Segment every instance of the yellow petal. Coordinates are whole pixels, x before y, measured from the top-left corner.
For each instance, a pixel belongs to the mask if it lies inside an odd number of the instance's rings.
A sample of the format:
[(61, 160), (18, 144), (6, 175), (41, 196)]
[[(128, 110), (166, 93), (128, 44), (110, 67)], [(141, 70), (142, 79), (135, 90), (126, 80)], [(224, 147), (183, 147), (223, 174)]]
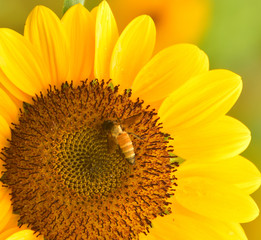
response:
[(194, 218), (184, 215), (180, 215), (176, 214), (174, 218), (176, 231), (175, 232), (176, 234), (182, 237), (178, 239), (191, 240), (199, 239), (202, 240), (248, 240), (240, 224), (236, 223), (216, 221), (208, 218), (197, 218), (199, 217)]
[(41, 58), (29, 41), (19, 34), (14, 31), (10, 29), (5, 29), (1, 28), (0, 31), (0, 66), (2, 70), (9, 80), (18, 88), (25, 93), (33, 96), (41, 90), (46, 87), (46, 79), (49, 79), (48, 70), (47, 72), (45, 66), (41, 59)]
[(0, 218), (1, 226), (4, 222), (6, 223), (8, 222), (8, 218), (7, 215), (11, 207), (10, 195), (10, 192), (8, 188), (3, 188), (1, 185), (0, 188), (0, 203), (1, 209), (0, 214)]
[(192, 77), (202, 73), (208, 71), (209, 67), (209, 63), (207, 55), (197, 47), (191, 44), (177, 44), (165, 49), (160, 52), (149, 61), (141, 70), (136, 77), (134, 81), (132, 86), (133, 96), (135, 98), (139, 97), (149, 103), (157, 101), (162, 99), (166, 97)]
[(110, 62), (112, 51), (116, 42), (118, 38), (118, 31), (116, 22), (109, 6), (107, 2), (103, 1), (98, 8), (96, 21), (95, 40), (95, 54), (94, 73), (96, 78), (101, 79), (109, 80), (110, 76), (110, 71), (109, 73), (110, 66), (108, 63)]
[(0, 149), (6, 145), (7, 141), (7, 139), (10, 139), (11, 135), (10, 128), (7, 122), (4, 118), (4, 117), (0, 115)]
[(17, 227), (19, 218), (19, 215), (15, 214), (12, 213), (13, 210), (12, 207), (11, 207), (8, 212), (4, 217), (4, 221), (0, 220), (0, 233), (5, 231), (11, 228)]
[(178, 233), (177, 235), (177, 230), (174, 224), (173, 215), (173, 214), (162, 217), (158, 217), (152, 221), (152, 228), (150, 228), (150, 231), (148, 235), (140, 234), (139, 239), (142, 240), (173, 240), (174, 235), (175, 236), (175, 240), (179, 240), (180, 239)]
[(61, 20), (66, 31), (66, 34), (69, 41), (69, 59), (66, 60), (69, 62), (70, 68), (68, 80), (72, 80), (77, 83), (88, 78), (92, 70), (94, 58), (94, 23), (90, 14), (88, 10), (80, 4), (76, 4), (67, 11)]
[(15, 227), (8, 229), (3, 232), (0, 233), (0, 240), (5, 240), (10, 236), (15, 233), (21, 231), (19, 227)]
[(68, 54), (68, 48), (67, 44), (65, 40), (65, 35), (64, 30), (59, 19), (49, 8), (42, 6), (36, 6), (31, 12), (27, 18), (24, 30), (24, 34), (26, 38), (30, 40), (32, 44), (36, 47), (41, 56), (44, 60), (47, 67), (45, 71), (50, 73), (51, 79), (44, 79), (49, 84), (54, 84), (56, 85), (66, 80), (67, 75), (69, 67)]
[(8, 124), (9, 124), (12, 122), (17, 122), (18, 118), (18, 108), (16, 104), (15, 104), (4, 90), (0, 88), (0, 114), (4, 117)]
[(164, 128), (167, 133), (170, 129), (176, 132), (193, 127), (195, 128), (210, 122), (227, 113), (237, 100), (242, 90), (242, 82), (240, 77), (234, 73), (227, 70), (213, 70), (195, 77), (191, 79), (165, 99), (159, 110), (159, 115), (164, 124)]
[(153, 234), (151, 233), (151, 229), (150, 232), (148, 235), (144, 235), (142, 232), (139, 236), (139, 240), (165, 240), (163, 238), (159, 238)]
[[(215, 220), (196, 214), (192, 212), (181, 207), (176, 208), (176, 203), (172, 214), (163, 217), (159, 217), (152, 221), (152, 228), (150, 229), (150, 233), (146, 236), (142, 233), (140, 239), (143, 240), (183, 240), (193, 240), (197, 239), (202, 240), (247, 240), (247, 239), (240, 225), (235, 223), (228, 223)], [(185, 210), (181, 212), (179, 209), (181, 208)]]
[[(0, 87), (9, 97), (17, 107), (18, 109), (23, 107), (23, 102), (26, 102), (31, 104), (33, 101), (32, 102), (32, 97), (27, 94), (23, 93), (24, 97), (23, 96), (23, 100), (21, 100), (12, 94), (4, 85), (0, 83)], [(17, 88), (16, 88), (16, 89), (20, 90)]]
[[(219, 221), (214, 219), (208, 218), (190, 211), (174, 201), (175, 198), (172, 199), (173, 204), (172, 206), (174, 223), (177, 227), (179, 232), (190, 235), (191, 236), (185, 239), (194, 239), (207, 240), (211, 239), (222, 240), (248, 240), (240, 224), (236, 223)], [(199, 236), (194, 238), (193, 236)]]
[(37, 240), (35, 239), (40, 240), (44, 238), (42, 236), (38, 237), (36, 237), (37, 233), (35, 236), (34, 231), (27, 229), (29, 230), (23, 230), (15, 233), (8, 237), (6, 240)]
[(15, 85), (10, 81), (1, 69), (0, 70), (0, 87), (5, 89), (13, 96), (17, 99), (21, 100), (22, 101), (29, 102), (31, 98), (31, 96), (27, 94), (22, 91)]
[[(10, 220), (13, 214), (12, 213), (12, 208), (9, 208), (8, 212), (4, 215), (2, 219), (0, 219), (0, 233), (3, 232), (3, 228), (4, 230), (6, 226)], [(1, 176), (1, 171), (0, 174)], [(4, 217), (4, 221), (3, 219)]]
[(261, 175), (259, 171), (255, 165), (251, 162), (243, 157), (238, 155), (232, 158), (221, 161), (209, 163), (210, 162), (202, 163), (198, 162), (196, 163), (187, 161), (180, 166), (176, 174), (178, 179), (186, 177), (196, 177), (196, 176), (209, 178), (225, 183), (232, 184), (243, 190), (246, 194), (250, 194), (257, 190), (260, 186), (261, 182)]
[(135, 77), (138, 72), (145, 64), (151, 56), (154, 48), (156, 35), (156, 31), (155, 26), (153, 21), (150, 17), (146, 15), (142, 15), (134, 19), (125, 29), (120, 36), (117, 42), (113, 51), (110, 66), (110, 74), (114, 84), (120, 84), (122, 89), (130, 88), (133, 81)]
[(90, 13), (91, 13), (91, 17), (93, 21), (95, 27), (96, 23), (96, 19), (98, 8), (98, 6), (97, 6), (93, 8)]
[(210, 178), (194, 177), (190, 177), (186, 178), (180, 178), (177, 182), (178, 186), (175, 193), (175, 197), (178, 203), (184, 207), (192, 211), (204, 216), (211, 218), (217, 219), (221, 221), (241, 222), (248, 222), (253, 220), (259, 215), (259, 210), (256, 204), (253, 199), (243, 192), (238, 188), (232, 185), (228, 185)]
[(216, 121), (203, 127), (177, 133), (170, 131), (170, 134), (174, 135), (174, 140), (170, 141), (173, 146), (174, 144), (175, 153), (179, 156), (186, 159), (193, 160), (218, 160), (230, 158), (235, 156), (239, 154), (245, 150), (249, 144), (251, 138), (249, 129), (239, 121), (231, 117), (227, 116), (223, 116)]

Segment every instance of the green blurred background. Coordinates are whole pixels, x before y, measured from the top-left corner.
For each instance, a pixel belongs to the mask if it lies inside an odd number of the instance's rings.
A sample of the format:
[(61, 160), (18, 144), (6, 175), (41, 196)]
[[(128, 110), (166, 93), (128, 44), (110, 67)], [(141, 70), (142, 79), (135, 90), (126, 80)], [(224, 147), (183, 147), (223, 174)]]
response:
[[(239, 100), (229, 114), (239, 119), (251, 129), (252, 135), (252, 141), (249, 148), (242, 154), (253, 162), (261, 169), (261, 73), (261, 0), (213, 0), (213, 6), (211, 19), (209, 28), (199, 45), (209, 55), (211, 68), (222, 68), (229, 69), (237, 73), (243, 77), (244, 86), (242, 94)], [(62, 10), (63, 0), (14, 0), (6, 1), (0, 0), (0, 27), (8, 27), (22, 33), (25, 21), (27, 16), (34, 6), (39, 4), (44, 5), (50, 8), (60, 17), (62, 16)], [(257, 220), (243, 225), (249, 240), (261, 240), (261, 215)], [(252, 195), (261, 209), (261, 189)], [(90, 9), (97, 4), (98, 0), (86, 0), (86, 6)]]

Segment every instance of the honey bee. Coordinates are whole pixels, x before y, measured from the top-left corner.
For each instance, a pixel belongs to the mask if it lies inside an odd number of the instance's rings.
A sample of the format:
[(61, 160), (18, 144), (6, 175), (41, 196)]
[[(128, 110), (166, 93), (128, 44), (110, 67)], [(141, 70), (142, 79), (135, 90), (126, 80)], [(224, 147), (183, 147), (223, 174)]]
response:
[(135, 154), (133, 145), (131, 139), (129, 135), (130, 134), (134, 135), (136, 137), (140, 138), (140, 137), (132, 133), (127, 133), (127, 132), (122, 129), (124, 129), (137, 122), (141, 119), (141, 114), (137, 114), (137, 115), (132, 116), (123, 120), (123, 121), (119, 122), (108, 120), (104, 121), (102, 125), (102, 128), (108, 133), (107, 137), (108, 147), (109, 152), (113, 152), (118, 145), (124, 155), (126, 160), (131, 164), (133, 165), (135, 162)]

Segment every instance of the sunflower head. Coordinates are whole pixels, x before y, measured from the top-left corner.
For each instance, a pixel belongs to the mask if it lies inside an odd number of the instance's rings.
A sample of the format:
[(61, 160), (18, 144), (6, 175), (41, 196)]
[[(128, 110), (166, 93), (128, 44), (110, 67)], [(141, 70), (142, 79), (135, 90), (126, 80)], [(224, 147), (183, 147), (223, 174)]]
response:
[[(3, 153), (6, 171), (2, 180), (12, 191), (13, 211), (20, 215), (19, 225), (28, 224), (32, 230), (39, 232), (49, 239), (54, 239), (59, 232), (59, 238), (64, 239), (81, 235), (83, 239), (93, 238), (97, 236), (104, 236), (108, 239), (119, 238), (135, 238), (142, 232), (147, 233), (153, 219), (171, 212), (168, 199), (173, 193), (172, 187), (175, 177), (171, 175), (176, 167), (169, 162), (169, 153), (171, 149), (164, 137), (155, 111), (143, 106), (143, 100), (132, 101), (128, 90), (123, 94), (118, 94), (118, 85), (112, 89), (103, 82), (96, 80), (89, 83), (85, 82), (77, 87), (67, 83), (63, 84), (60, 89), (50, 87), (46, 96), (42, 94), (32, 99), (34, 103), (26, 105), (20, 115), (19, 124), (13, 124), (12, 133), (9, 143), (9, 147), (4, 148)], [(108, 134), (103, 128), (104, 122), (115, 120), (116, 116), (124, 119), (137, 114), (142, 115), (139, 121), (128, 127), (128, 130), (134, 132), (143, 139), (134, 138), (126, 144), (133, 144), (137, 161), (133, 166), (127, 161), (120, 146), (112, 152), (108, 148), (110, 141)]]

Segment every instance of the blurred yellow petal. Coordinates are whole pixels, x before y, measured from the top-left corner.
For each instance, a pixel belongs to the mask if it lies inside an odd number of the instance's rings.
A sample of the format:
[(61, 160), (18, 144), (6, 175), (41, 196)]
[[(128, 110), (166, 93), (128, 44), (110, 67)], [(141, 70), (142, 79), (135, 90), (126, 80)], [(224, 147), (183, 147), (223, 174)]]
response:
[(107, 2), (103, 1), (99, 6), (98, 9), (96, 21), (95, 40), (95, 55), (94, 72), (95, 78), (109, 80), (110, 78), (110, 68), (109, 64), (114, 46), (118, 38), (118, 31), (116, 22), (109, 6)]
[(211, 7), (212, 1), (208, 0), (188, 0), (184, 1), (174, 0), (175, 1), (168, 0), (169, 3), (170, 1), (169, 8), (167, 4), (165, 6), (166, 11), (164, 14), (166, 15), (164, 25), (159, 20), (158, 25), (156, 21), (156, 26), (160, 25), (159, 26), (159, 34), (161, 35), (159, 38), (159, 45), (163, 46), (169, 44), (174, 41), (175, 42), (183, 42), (198, 43), (203, 37), (205, 32), (208, 27), (211, 20)]
[(69, 57), (67, 61), (69, 62), (70, 68), (68, 80), (72, 80), (77, 83), (83, 80), (86, 80), (90, 75), (93, 67), (94, 55), (94, 23), (90, 14), (87, 9), (80, 4), (76, 4), (67, 11), (61, 20), (66, 31), (67, 37), (69, 41)]
[(17, 122), (18, 118), (18, 113), (19, 113), (18, 108), (19, 107), (15, 104), (4, 90), (0, 88), (0, 114), (4, 117), (8, 124), (9, 124), (12, 122)]
[(175, 146), (175, 153), (179, 156), (186, 159), (193, 160), (208, 160), (206, 161), (224, 159), (233, 157), (239, 154), (245, 150), (249, 144), (251, 139), (250, 132), (248, 128), (243, 124), (239, 121), (231, 117), (227, 116), (224, 116), (219, 119), (210, 124), (209, 124), (204, 127), (196, 129), (192, 131), (185, 131), (177, 133), (170, 131), (170, 133), (174, 135), (174, 140), (171, 141), (171, 144)]
[(22, 91), (32, 96), (33, 96), (45, 87), (47, 87), (46, 80), (50, 79), (49, 78), (48, 71), (45, 71), (45, 67), (36, 51), (32, 45), (22, 36), (16, 32), (10, 29), (5, 29), (1, 28), (0, 31), (0, 66), (2, 70), (9, 80), (17, 87)]
[(195, 45), (187, 44), (178, 44), (165, 49), (160, 52), (149, 61), (141, 70), (136, 77), (133, 83), (132, 88), (133, 94), (133, 98), (139, 97), (149, 103), (161, 100), (166, 97), (192, 77), (205, 72), (209, 71), (209, 63), (207, 55), (197, 47)]
[(176, 175), (178, 179), (186, 177), (195, 177), (197, 176), (202, 177), (211, 178), (215, 180), (229, 184), (233, 184), (244, 191), (246, 194), (250, 194), (257, 190), (260, 186), (261, 182), (261, 175), (259, 171), (255, 165), (251, 162), (243, 157), (238, 155), (232, 158), (221, 161), (209, 163), (210, 162), (201, 162), (203, 163), (197, 162), (198, 163), (187, 161), (180, 166), (179, 169), (175, 175)]
[(157, 34), (156, 51), (175, 43), (184, 43), (182, 42), (197, 43), (202, 37), (210, 22), (211, 2), (210, 0), (188, 0), (184, 1), (176, 0), (164, 0), (160, 1), (142, 0), (143, 1), (135, 0), (122, 0), (118, 1), (112, 0), (108, 0), (109, 3), (116, 17), (119, 21), (119, 29), (122, 30), (127, 24), (130, 21), (135, 17), (142, 14), (146, 14), (151, 16), (156, 24)]
[(38, 237), (36, 237), (37, 235), (33, 232), (35, 231), (29, 230), (24, 230), (17, 232), (8, 237), (6, 240), (37, 240), (35, 239), (40, 240), (44, 239), (43, 238), (42, 236)]
[(32, 43), (41, 55), (45, 62), (46, 66), (45, 71), (50, 73), (50, 78), (45, 79), (47, 85), (51, 83), (56, 85), (67, 80), (67, 75), (69, 67), (68, 54), (68, 48), (67, 43), (65, 40), (65, 33), (59, 18), (48, 8), (43, 6), (36, 6), (31, 12), (28, 17), (26, 21), (24, 32), (25, 37)]
[(221, 221), (236, 222), (242, 223), (251, 221), (255, 219), (259, 214), (259, 210), (256, 204), (253, 199), (243, 192), (238, 188), (232, 185), (228, 185), (210, 178), (196, 177), (188, 177), (186, 178), (181, 178), (177, 180), (178, 187), (175, 193), (175, 197), (178, 203), (184, 207), (192, 211), (204, 216), (211, 218), (217, 219)]
[(175, 135), (180, 131), (193, 127), (195, 129), (199, 126), (204, 125), (227, 113), (233, 105), (234, 105), (240, 94), (242, 89), (242, 79), (236, 74), (227, 70), (213, 70), (192, 78), (183, 85), (164, 100), (159, 110), (159, 115), (164, 125), (164, 131), (173, 133)]
[(2, 149), (3, 145), (4, 147), (7, 142), (7, 139), (10, 139), (11, 135), (9, 124), (7, 122), (4, 118), (4, 117), (0, 115), (0, 148)]
[(126, 89), (130, 88), (133, 81), (135, 77), (138, 72), (145, 64), (151, 56), (154, 48), (156, 37), (156, 31), (155, 26), (153, 20), (148, 16), (144, 15), (136, 18), (127, 26), (120, 36), (117, 42), (113, 51), (110, 66), (110, 74), (114, 84), (120, 84), (122, 89)]

